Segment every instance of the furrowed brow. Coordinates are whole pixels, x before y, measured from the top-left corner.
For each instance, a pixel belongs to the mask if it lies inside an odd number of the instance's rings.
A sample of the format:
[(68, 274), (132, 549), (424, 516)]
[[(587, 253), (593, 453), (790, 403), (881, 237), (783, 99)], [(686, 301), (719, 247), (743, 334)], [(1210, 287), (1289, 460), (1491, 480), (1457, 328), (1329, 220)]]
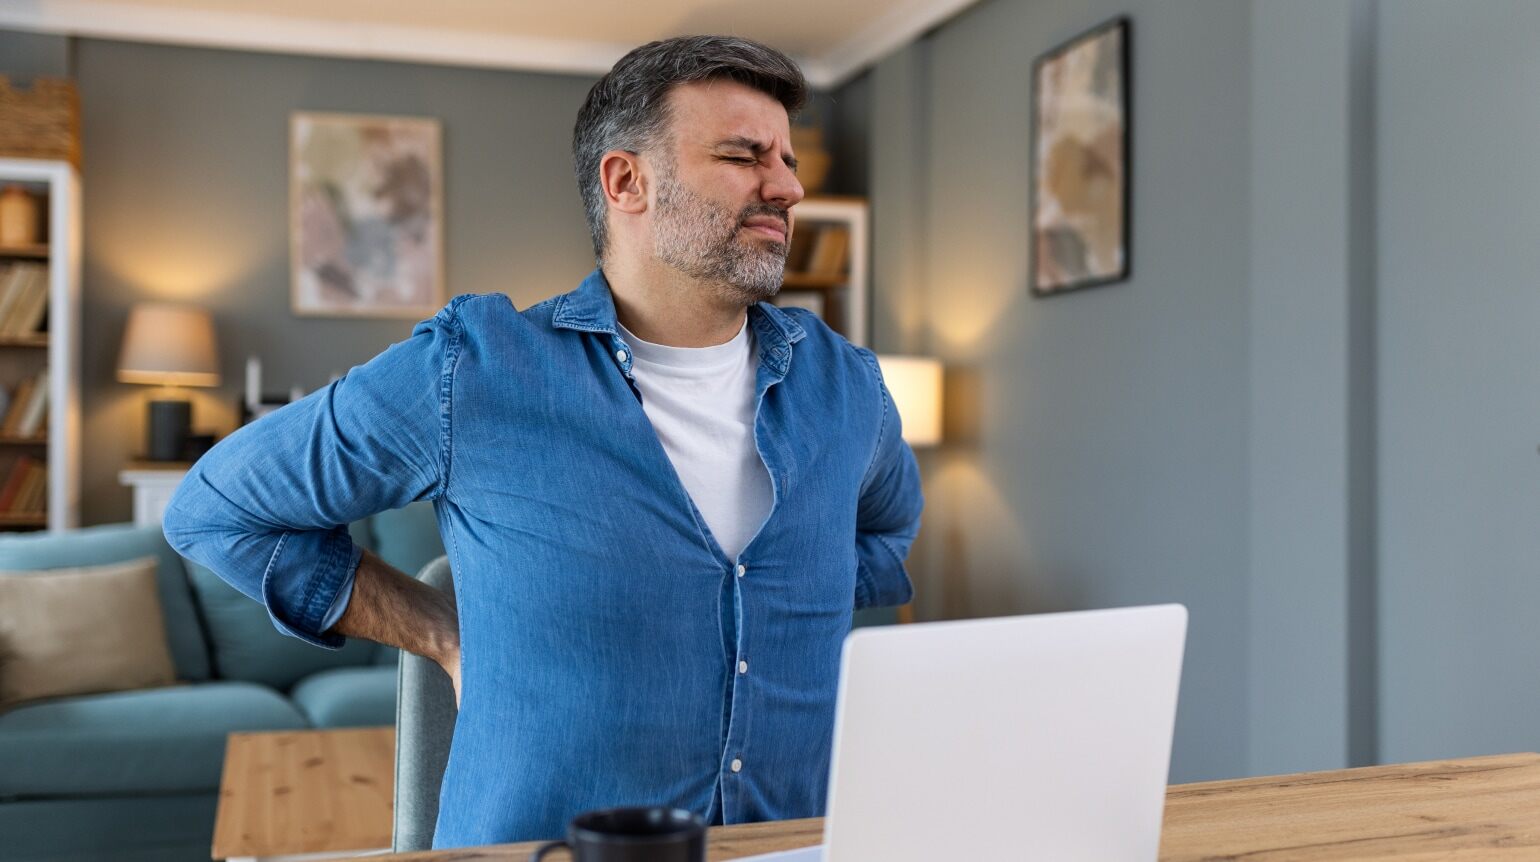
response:
[[(745, 136), (732, 136), (716, 143), (716, 149), (741, 149), (752, 153), (757, 156), (771, 149), (770, 145)], [(796, 158), (788, 154), (783, 156), (782, 160), (791, 170), (795, 171), (798, 165)]]

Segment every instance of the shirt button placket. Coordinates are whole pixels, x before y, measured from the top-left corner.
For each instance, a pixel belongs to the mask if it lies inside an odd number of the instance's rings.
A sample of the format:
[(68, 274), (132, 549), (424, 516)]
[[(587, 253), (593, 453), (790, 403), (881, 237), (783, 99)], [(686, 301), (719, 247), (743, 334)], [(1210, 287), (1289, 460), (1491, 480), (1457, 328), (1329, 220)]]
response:
[[(741, 758), (734, 757), (729, 764), (730, 772), (736, 775), (741, 773), (744, 765)], [(747, 566), (740, 562), (735, 565), (733, 571), (736, 579), (741, 580), (747, 575)], [(748, 662), (744, 659), (740, 659), (736, 668), (739, 675), (746, 675), (748, 671)], [(741, 629), (738, 633), (740, 654), (742, 654), (744, 633)], [(738, 701), (738, 695), (734, 694), (734, 700)]]

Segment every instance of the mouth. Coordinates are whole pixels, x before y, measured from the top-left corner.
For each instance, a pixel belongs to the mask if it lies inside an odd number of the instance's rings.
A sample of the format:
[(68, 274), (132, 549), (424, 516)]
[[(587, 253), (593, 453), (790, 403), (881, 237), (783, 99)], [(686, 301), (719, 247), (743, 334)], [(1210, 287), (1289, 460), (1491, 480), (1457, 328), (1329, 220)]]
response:
[(752, 233), (778, 243), (785, 243), (787, 238), (787, 225), (777, 219), (761, 216), (747, 220), (743, 223), (742, 227)]
[(778, 242), (784, 243), (786, 239), (786, 235), (784, 230), (768, 225), (745, 225), (752, 232)]

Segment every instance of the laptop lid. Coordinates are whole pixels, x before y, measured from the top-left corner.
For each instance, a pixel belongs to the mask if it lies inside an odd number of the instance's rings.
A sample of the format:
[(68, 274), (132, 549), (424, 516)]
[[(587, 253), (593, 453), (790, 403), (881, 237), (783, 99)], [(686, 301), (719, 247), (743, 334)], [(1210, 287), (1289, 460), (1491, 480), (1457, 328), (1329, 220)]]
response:
[(1153, 860), (1157, 857), (1187, 619), (1185, 607), (1170, 605), (860, 629), (848, 636), (843, 651), (825, 833), (825, 858), (831, 862), (934, 862), (939, 859), (1036, 859), (1069, 862)]

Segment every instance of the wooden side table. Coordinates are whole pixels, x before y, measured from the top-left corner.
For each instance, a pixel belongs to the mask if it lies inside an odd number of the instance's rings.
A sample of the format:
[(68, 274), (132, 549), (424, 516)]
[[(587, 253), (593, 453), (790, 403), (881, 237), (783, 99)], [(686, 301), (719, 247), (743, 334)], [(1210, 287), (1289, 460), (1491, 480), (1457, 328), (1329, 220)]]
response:
[(296, 862), (388, 853), (392, 841), (395, 728), (381, 728), (233, 733), (228, 738), (210, 858), (237, 862)]

